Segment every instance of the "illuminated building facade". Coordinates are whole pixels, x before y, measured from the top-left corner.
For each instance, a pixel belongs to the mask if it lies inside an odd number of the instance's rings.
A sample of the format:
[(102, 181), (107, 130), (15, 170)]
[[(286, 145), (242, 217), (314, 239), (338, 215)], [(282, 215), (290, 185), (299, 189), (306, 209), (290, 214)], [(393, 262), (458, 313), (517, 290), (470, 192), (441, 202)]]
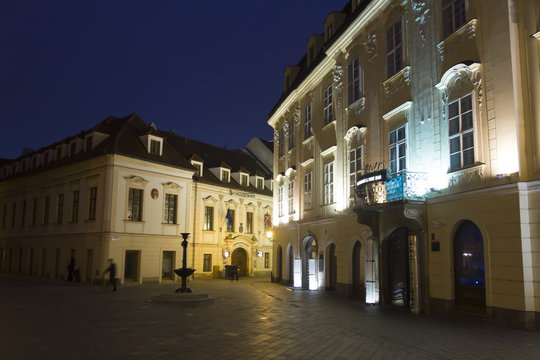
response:
[(539, 155), (540, 90), (539, 71), (540, 31), (540, 1), (435, 0), (425, 1), (353, 0), (340, 11), (327, 15), (323, 33), (309, 37), (305, 55), (297, 65), (287, 67), (284, 73), (284, 92), (267, 120), (275, 132), (274, 169), (274, 279), (298, 287), (313, 289), (327, 288), (374, 303), (391, 304), (408, 308), (413, 312), (448, 312), (454, 309), (481, 313), (503, 324), (532, 328), (540, 325), (540, 219), (537, 212), (540, 201), (540, 164)]
[[(110, 117), (88, 130), (36, 151), (30, 151), (15, 160), (4, 160), (0, 166), (0, 269), (6, 272), (60, 279), (66, 279), (68, 263), (72, 257), (83, 281), (99, 282), (110, 257), (117, 263), (122, 282), (142, 283), (175, 280), (173, 269), (181, 267), (182, 256), (180, 232), (190, 232), (187, 265), (196, 269), (195, 276), (211, 276), (232, 261), (238, 262), (244, 275), (270, 274), (271, 241), (265, 237), (264, 214), (272, 212), (271, 175), (269, 162), (258, 160), (257, 155), (270, 156), (271, 151), (265, 143), (255, 137), (244, 150), (226, 150), (180, 136), (171, 131), (160, 131), (134, 114), (123, 118)], [(225, 216), (228, 209), (235, 213), (227, 230)], [(225, 257), (227, 251), (233, 256)]]

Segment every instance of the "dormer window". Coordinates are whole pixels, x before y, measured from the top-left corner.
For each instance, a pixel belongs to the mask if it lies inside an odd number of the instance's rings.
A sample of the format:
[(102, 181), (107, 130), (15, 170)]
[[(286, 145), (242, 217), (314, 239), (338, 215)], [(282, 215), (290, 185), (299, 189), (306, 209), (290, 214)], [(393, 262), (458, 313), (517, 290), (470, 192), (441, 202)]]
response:
[(70, 148), (70, 157), (74, 156), (76, 153), (76, 149), (77, 145), (76, 142), (72, 142), (74, 143), (71, 143)]
[(256, 177), (256, 188), (259, 189), (263, 189), (264, 187), (264, 179), (260, 177)]
[(56, 161), (60, 161), (62, 157), (62, 148), (60, 147), (59, 146), (56, 150)]
[(201, 162), (192, 160), (191, 163), (197, 170), (195, 174), (195, 176), (202, 177), (203, 175), (203, 163)]
[(221, 181), (226, 182), (230, 182), (230, 171), (231, 170), (222, 168), (221, 171)]
[(331, 25), (329, 25), (327, 29), (327, 39), (329, 39), (333, 34), (333, 26)]
[(240, 182), (241, 186), (249, 186), (249, 176), (247, 174), (241, 173), (240, 176)]
[(93, 135), (92, 137), (91, 135), (86, 137), (86, 142), (85, 151), (87, 152), (91, 150), (92, 150), (93, 140)]
[(160, 149), (161, 145), (159, 141), (155, 140), (150, 140), (150, 150), (149, 152), (154, 155), (160, 155)]

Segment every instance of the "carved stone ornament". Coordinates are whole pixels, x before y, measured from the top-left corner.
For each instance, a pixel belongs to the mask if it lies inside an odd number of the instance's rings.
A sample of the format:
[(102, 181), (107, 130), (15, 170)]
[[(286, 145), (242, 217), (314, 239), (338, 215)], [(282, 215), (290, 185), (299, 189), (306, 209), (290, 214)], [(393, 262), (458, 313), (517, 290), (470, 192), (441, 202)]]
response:
[(480, 165), (475, 167), (468, 169), (463, 170), (449, 176), (448, 183), (449, 187), (454, 187), (460, 185), (469, 185), (476, 182), (482, 182), (484, 178), (485, 174), (485, 165)]
[(357, 114), (359, 115), (360, 114), (365, 110), (366, 102), (366, 101), (365, 97), (363, 97), (359, 99), (352, 104), (346, 109), (347, 113), (349, 113), (353, 111)]
[(360, 128), (356, 126), (354, 126), (350, 128), (345, 135), (344, 138), (347, 143), (350, 143), (353, 137), (353, 136), (357, 136), (365, 132), (365, 128)]
[(128, 182), (141, 185), (147, 183), (148, 181), (143, 179), (142, 177), (138, 176), (130, 176), (132, 177), (127, 177), (125, 178)]
[(289, 135), (289, 121), (284, 121), (283, 126), (284, 135), (287, 136)]
[(301, 110), (299, 105), (297, 105), (294, 111), (293, 119), (294, 119), (295, 126), (300, 126), (301, 114)]
[(403, 209), (403, 215), (407, 218), (413, 219), (417, 219), (419, 215), (419, 213), (418, 209), (407, 207)]
[(441, 62), (444, 61), (444, 55), (445, 51), (444, 42), (442, 42), (437, 45), (437, 49), (438, 49)]
[(274, 143), (277, 144), (279, 143), (279, 132), (276, 128), (274, 131)]
[(384, 82), (383, 86), (386, 97), (390, 97), (393, 93), (397, 92), (400, 88), (410, 85), (410, 66), (406, 66), (400, 71)]
[(364, 45), (365, 45), (366, 52), (368, 55), (368, 61), (373, 64), (375, 63), (375, 59), (377, 56), (377, 39), (376, 34), (372, 33), (368, 33), (367, 38), (367, 39)]
[(471, 39), (475, 38), (476, 37), (477, 29), (477, 19), (472, 19), (467, 25), (467, 30), (468, 38)]
[(451, 91), (456, 90), (459, 92), (464, 92), (469, 89), (475, 89), (478, 99), (478, 104), (481, 110), (482, 109), (483, 95), (483, 90), (482, 81), (480, 73), (480, 64), (474, 63), (468, 66), (464, 64), (458, 64), (446, 71), (441, 80), (436, 86), (441, 93), (443, 119), (446, 119), (446, 109)]
[(342, 105), (343, 82), (343, 67), (339, 65), (335, 65), (333, 73), (333, 84), (335, 91), (334, 99), (336, 100), (336, 106), (341, 107)]

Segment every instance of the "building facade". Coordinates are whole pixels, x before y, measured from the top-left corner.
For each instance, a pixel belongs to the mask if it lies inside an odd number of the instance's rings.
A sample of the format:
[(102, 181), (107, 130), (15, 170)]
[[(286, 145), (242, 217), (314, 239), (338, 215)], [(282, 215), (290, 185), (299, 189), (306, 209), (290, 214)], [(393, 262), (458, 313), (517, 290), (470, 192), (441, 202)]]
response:
[[(270, 272), (264, 261), (270, 262), (271, 244), (262, 232), (265, 211), (271, 212), (271, 174), (251, 157), (239, 151), (221, 149), (218, 159), (232, 163), (223, 167), (234, 174), (226, 181), (213, 175), (211, 168), (201, 177), (204, 164), (218, 161), (196, 157), (195, 152), (186, 158), (186, 145), (190, 140), (169, 132), (159, 131), (153, 124), (149, 125), (134, 114), (123, 118), (110, 117), (91, 129), (37, 151), (31, 151), (14, 160), (3, 160), (0, 169), (0, 210), (2, 214), (0, 232), (0, 270), (7, 272), (65, 280), (68, 275), (68, 265), (72, 258), (82, 281), (97, 282), (101, 280), (109, 258), (113, 258), (117, 264), (121, 281), (137, 283), (175, 281), (174, 269), (182, 266), (181, 232), (190, 232), (187, 265), (197, 269), (196, 276), (211, 276), (232, 261), (242, 262), (245, 275)], [(217, 232), (226, 220), (221, 206), (225, 209), (234, 206), (237, 213), (228, 232)], [(203, 203), (217, 207), (210, 221)], [(215, 147), (200, 143), (197, 148), (206, 154)], [(236, 179), (236, 172), (248, 178), (248, 183), (240, 183), (240, 178)], [(228, 249), (236, 258), (223, 257)], [(226, 236), (244, 241), (227, 241)]]
[(538, 206), (540, 167), (538, 156), (540, 18), (540, 1), (433, 0), (429, 1), (352, 0), (339, 12), (330, 13), (324, 23), (324, 33), (310, 36), (305, 55), (297, 65), (287, 67), (284, 73), (284, 92), (267, 119), (275, 133), (274, 168), (274, 277), (282, 282), (309, 289), (326, 288), (373, 303), (392, 304), (416, 312), (449, 312), (455, 309), (485, 314), (488, 318), (513, 326), (532, 328), (540, 325), (540, 252)]

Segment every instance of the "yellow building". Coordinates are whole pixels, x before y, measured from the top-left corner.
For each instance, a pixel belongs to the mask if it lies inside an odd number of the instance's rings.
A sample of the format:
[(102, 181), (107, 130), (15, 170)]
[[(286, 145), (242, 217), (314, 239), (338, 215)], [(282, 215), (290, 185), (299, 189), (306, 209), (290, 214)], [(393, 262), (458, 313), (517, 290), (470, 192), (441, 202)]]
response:
[(311, 36), (307, 43), (306, 54), (297, 65), (287, 67), (284, 73), (284, 92), (267, 119), (275, 134), (274, 167), (274, 277), (282, 282), (310, 289), (326, 288), (364, 299), (368, 303), (382, 303), (409, 308), (413, 312), (448, 312), (455, 309), (486, 314), (490, 319), (513, 326), (532, 328), (540, 325), (540, 220), (538, 216), (540, 167), (538, 158), (540, 110), (539, 105), (540, 1), (437, 0), (429, 1), (352, 0), (339, 12), (331, 12), (324, 22), (323, 33)]
[[(4, 160), (0, 166), (0, 267), (1, 271), (60, 279), (68, 278), (68, 263), (73, 259), (83, 281), (100, 282), (109, 257), (117, 263), (122, 282), (158, 282), (175, 279), (172, 269), (182, 266), (181, 232), (190, 232), (187, 264), (197, 270), (196, 276), (211, 276), (215, 266), (218, 273), (232, 260), (223, 257), (225, 250), (231, 251), (246, 276), (260, 273), (269, 275), (271, 244), (264, 234), (264, 212), (271, 212), (270, 172), (245, 151), (220, 149), (179, 136), (172, 132), (159, 131), (153, 124), (149, 125), (134, 114), (123, 118), (110, 117), (88, 130), (37, 151), (31, 151), (14, 160)], [(228, 229), (223, 225), (227, 208), (237, 210)], [(215, 167), (217, 159), (230, 162)], [(221, 173), (231, 174), (227, 179), (220, 178)]]

